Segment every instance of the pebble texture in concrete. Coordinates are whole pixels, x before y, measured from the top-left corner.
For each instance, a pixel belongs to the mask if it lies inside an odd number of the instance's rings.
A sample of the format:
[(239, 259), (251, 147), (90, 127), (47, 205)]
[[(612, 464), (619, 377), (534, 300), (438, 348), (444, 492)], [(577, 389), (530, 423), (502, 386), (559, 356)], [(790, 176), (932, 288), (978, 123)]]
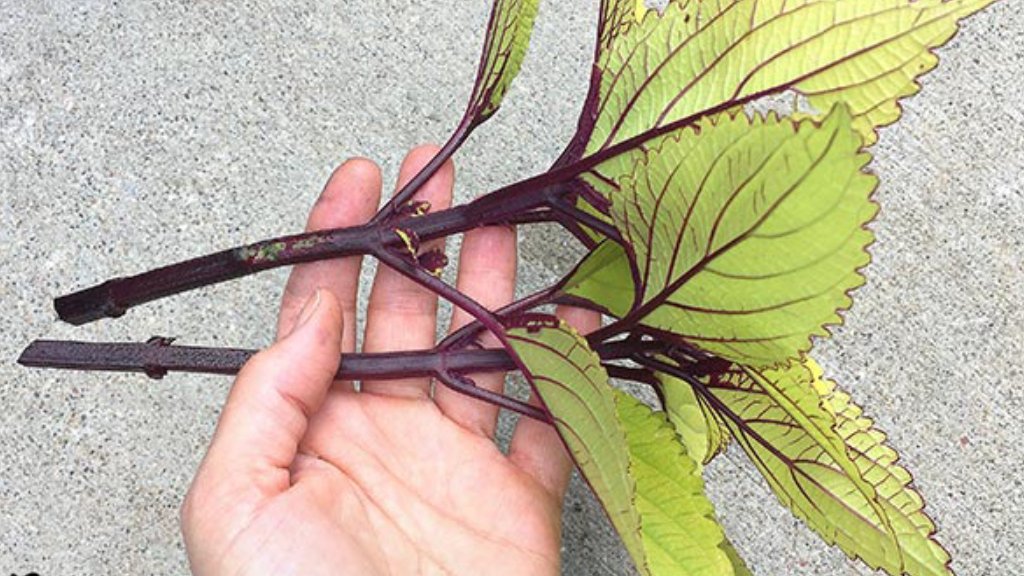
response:
[[(404, 151), (417, 143), (442, 140), (456, 121), (468, 94), (489, 3), (341, 0), (79, 0), (75, 2), (0, 0), (0, 402), (0, 573), (184, 573), (187, 567), (177, 528), (177, 508), (216, 421), (229, 379), (178, 375), (158, 382), (135, 377), (28, 371), (13, 364), (21, 348), (36, 337), (135, 340), (155, 334), (179, 336), (187, 343), (256, 347), (268, 343), (284, 272), (272, 272), (145, 306), (120, 319), (76, 329), (55, 322), (49, 298), (99, 280), (301, 228), (305, 212), (333, 167), (352, 154), (375, 158), (391, 178)], [(1019, 0), (1006, 0), (966, 23), (959, 37), (941, 51), (943, 65), (924, 80), (924, 94), (909, 100), (901, 126), (884, 130), (873, 167), (882, 177), (874, 261), (847, 322), (818, 352), (824, 366), (868, 408), (913, 470), (961, 575), (1024, 573), (1018, 547), (1024, 541), (1022, 484), (1024, 391), (1024, 97), (1018, 83), (1024, 72), (1024, 12)], [(596, 2), (544, 2), (529, 58), (501, 113), (459, 154), (459, 198), (464, 199), (547, 166), (570, 135), (586, 84)], [(730, 534), (757, 574), (870, 574), (821, 542), (777, 504), (735, 448), (708, 469), (708, 486)], [(565, 513), (564, 574), (628, 575), (627, 559), (593, 499), (576, 480)], [(565, 234), (546, 228), (521, 236), (523, 292), (545, 284), (570, 267), (574, 252)]]

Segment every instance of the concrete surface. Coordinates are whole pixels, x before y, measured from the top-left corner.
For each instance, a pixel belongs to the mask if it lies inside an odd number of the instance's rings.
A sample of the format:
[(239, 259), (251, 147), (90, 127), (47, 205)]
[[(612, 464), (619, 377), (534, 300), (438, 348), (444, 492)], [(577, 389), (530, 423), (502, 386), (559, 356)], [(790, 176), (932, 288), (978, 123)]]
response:
[[(288, 0), (77, 0), (0, 0), (0, 400), (0, 574), (181, 573), (187, 570), (177, 528), (177, 507), (211, 433), (229, 382), (224, 378), (176, 376), (155, 383), (139, 377), (28, 371), (13, 364), (17, 353), (33, 338), (138, 339), (157, 333), (209, 345), (260, 346), (267, 343), (284, 272), (275, 272), (138, 308), (124, 318), (75, 329), (55, 322), (50, 297), (98, 280), (296, 229), (333, 165), (356, 153), (378, 159), (392, 178), (403, 151), (419, 142), (441, 140), (454, 124), (469, 92), (488, 2)], [(1019, 0), (1006, 0), (966, 23), (960, 36), (942, 52), (943, 67), (926, 78), (924, 94), (908, 101), (902, 126), (884, 131), (874, 167), (883, 179), (874, 266), (846, 326), (819, 349), (822, 362), (879, 421), (910, 467), (962, 575), (998, 575), (1023, 573), (1022, 543), (1024, 372), (1024, 113), (1024, 10)], [(545, 167), (570, 135), (585, 86), (596, 0), (544, 3), (533, 49), (503, 111), (459, 155), (461, 199)], [(735, 449), (708, 470), (709, 487), (731, 536), (758, 575), (867, 574), (866, 570), (823, 544), (776, 503)], [(592, 497), (576, 482), (566, 508), (564, 572), (571, 575), (629, 574), (625, 556)], [(522, 237), (524, 291), (553, 279), (570, 264), (565, 235), (546, 229)]]

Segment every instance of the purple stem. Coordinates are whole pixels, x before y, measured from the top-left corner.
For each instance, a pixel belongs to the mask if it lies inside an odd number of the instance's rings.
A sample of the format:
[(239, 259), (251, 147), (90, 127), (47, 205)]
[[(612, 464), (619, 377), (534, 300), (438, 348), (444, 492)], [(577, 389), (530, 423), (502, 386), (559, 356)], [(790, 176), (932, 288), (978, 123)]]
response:
[[(158, 380), (171, 372), (185, 372), (230, 375), (237, 374), (244, 364), (259, 351), (250, 349), (216, 348), (171, 345), (174, 339), (155, 337), (144, 343), (108, 343), (38, 340), (30, 344), (19, 357), (18, 363), (26, 367), (71, 369), (85, 371), (138, 372)], [(344, 354), (334, 377), (339, 380), (390, 379), (417, 377), (433, 377), (450, 388), (473, 398), (549, 423), (551, 418), (543, 409), (477, 386), (466, 374), (488, 372), (505, 372), (519, 368), (505, 349), (469, 350), (433, 350), (378, 353)], [(616, 360), (659, 348), (661, 343), (621, 341), (609, 344), (601, 349), (602, 360)], [(648, 371), (605, 363), (610, 376), (651, 384), (657, 384)]]
[[(106, 316), (116, 317), (132, 306), (176, 293), (246, 275), (259, 270), (313, 260), (368, 253), (345, 245), (358, 243), (357, 227), (296, 235), (257, 243), (184, 262), (128, 278), (121, 278), (57, 299), (55, 303), (60, 318), (74, 324), (83, 324)], [(579, 174), (592, 170), (603, 162), (650, 140), (734, 106), (752, 101), (775, 90), (766, 90), (712, 108), (652, 129), (575, 161), (569, 151), (548, 171), (512, 184), (459, 207), (403, 221), (403, 227), (414, 230), (422, 240), (460, 233), (475, 227), (510, 222), (520, 214), (548, 204), (550, 200), (571, 192), (568, 183)], [(266, 267), (256, 266), (246, 258), (252, 251), (269, 257)], [(284, 256), (277, 253), (281, 239), (290, 241), (294, 249)], [(381, 235), (383, 222), (378, 222), (368, 229), (375, 238)], [(321, 241), (328, 245), (320, 249), (307, 243)], [(615, 330), (610, 330), (602, 335), (611, 335)], [(567, 228), (574, 226), (568, 219)]]
[(406, 202), (410, 200), (413, 196), (452, 156), (464, 142), (473, 129), (473, 125), (464, 118), (449, 139), (431, 160), (408, 182), (399, 190), (371, 220), (371, 224), (379, 224), (394, 218), (399, 207)]
[[(233, 375), (258, 351), (250, 349), (216, 348), (170, 345), (170, 339), (154, 338), (146, 343), (104, 343), (69, 341), (38, 340), (30, 344), (19, 357), (18, 363), (27, 367), (57, 368), (92, 371), (141, 372), (157, 378), (169, 372), (185, 372)], [(515, 369), (515, 365), (503, 349), (480, 350), (387, 352), (383, 353), (354, 353), (344, 355), (335, 377), (342, 380), (387, 379), (433, 376), (441, 372), (501, 372)]]
[[(470, 378), (448, 371), (441, 371), (434, 376), (447, 387), (457, 392), (470, 396), (499, 407), (504, 408), (549, 424), (553, 423), (551, 416), (542, 409), (513, 398), (479, 387)], [(514, 364), (508, 355), (504, 356), (509, 362)]]
[(80, 325), (105, 317), (119, 317), (133, 306), (193, 289), (234, 279), (286, 264), (296, 264), (331, 257), (367, 253), (378, 243), (374, 228), (364, 225), (348, 228), (287, 236), (242, 246), (151, 270), (135, 276), (115, 278), (98, 285), (55, 299), (54, 304), (59, 318), (74, 325)]
[(651, 371), (645, 369), (614, 365), (606, 365), (605, 368), (609, 377), (645, 383), (656, 388), (661, 384)]
[[(117, 343), (50, 340), (35, 340), (23, 351), (17, 362), (23, 366), (41, 368), (56, 368), (89, 371), (139, 372), (158, 377), (169, 372), (183, 372), (233, 375), (259, 350), (172, 345), (174, 338), (154, 337), (145, 343)], [(446, 350), (436, 349), (379, 353), (345, 353), (335, 378), (345, 380), (390, 379), (484, 372), (504, 372), (516, 369), (516, 365), (505, 349), (475, 349)], [(654, 342), (632, 343), (622, 341), (598, 347), (602, 361), (611, 361), (660, 350), (665, 346)]]
[(561, 222), (556, 212), (550, 209), (543, 209), (528, 212), (515, 216), (509, 219), (505, 223), (513, 226), (523, 224)]
[[(469, 346), (486, 327), (478, 321), (467, 324), (444, 338), (438, 345), (438, 349), (442, 350), (459, 349)], [(551, 288), (542, 290), (503, 307), (491, 315), (500, 318), (508, 318), (545, 304), (553, 292)]]
[[(19, 364), (30, 367), (75, 369), (85, 371), (140, 372), (158, 380), (171, 371), (233, 375), (258, 351), (249, 349), (209, 348), (171, 345), (172, 339), (155, 337), (146, 343), (100, 343), (38, 340), (30, 344), (18, 359)], [(461, 373), (504, 372), (516, 369), (516, 364), (504, 349), (489, 350), (468, 350), (444, 352), (429, 351), (347, 354), (341, 359), (335, 380), (388, 379), (416, 377), (433, 377), (454, 390), (468, 396), (549, 423), (551, 418), (542, 410), (529, 404), (477, 386)]]
[[(56, 299), (54, 303), (59, 317), (69, 323), (80, 325), (105, 317), (117, 317), (133, 306), (200, 287), (237, 278), (272, 268), (323, 259), (382, 252), (389, 246), (400, 246), (402, 241), (385, 222), (292, 235), (259, 242), (159, 268), (135, 276), (116, 278), (103, 283)], [(510, 189), (514, 192), (493, 193), (458, 207), (403, 220), (400, 227), (426, 241), (466, 231), (477, 227), (505, 223), (546, 204), (561, 191), (556, 188), (539, 188), (528, 191), (520, 188)]]
[[(609, 222), (598, 218), (593, 215), (582, 210), (562, 197), (553, 202), (552, 208), (556, 211), (566, 216), (569, 222), (578, 225), (584, 225), (592, 229), (610, 239), (617, 242), (622, 243), (622, 238), (620, 233), (617, 228)], [(591, 245), (594, 241), (587, 235)]]
[(374, 253), (381, 262), (440, 296), (447, 299), (453, 304), (465, 310), (471, 315), (484, 327), (497, 335), (501, 334), (503, 328), (494, 315), (478, 302), (422, 268), (417, 264), (385, 248)]

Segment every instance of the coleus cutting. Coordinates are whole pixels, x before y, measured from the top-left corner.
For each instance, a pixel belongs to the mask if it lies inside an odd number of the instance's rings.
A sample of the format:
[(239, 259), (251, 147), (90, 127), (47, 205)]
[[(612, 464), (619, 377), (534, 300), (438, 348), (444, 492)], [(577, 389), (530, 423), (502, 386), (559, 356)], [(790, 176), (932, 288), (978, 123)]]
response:
[[(347, 355), (338, 375), (347, 379), (432, 376), (448, 387), (554, 425), (642, 574), (749, 574), (715, 519), (712, 505), (703, 494), (702, 467), (733, 441), (745, 451), (781, 501), (829, 543), (889, 574), (950, 574), (950, 556), (933, 538), (935, 527), (884, 435), (823, 372), (807, 352), (852, 303), (849, 292), (863, 283), (877, 180), (867, 169), (877, 129), (900, 118), (899, 100), (919, 90), (916, 78), (938, 63), (932, 51), (956, 33), (957, 22), (993, 0), (672, 0), (659, 12), (636, 0), (602, 0), (591, 80), (576, 133), (549, 170), (450, 209), (435, 211), (412, 196), (476, 129), (498, 110), (526, 53), (538, 0), (495, 0), (474, 89), (462, 121), (437, 156), (365, 225), (272, 239), (118, 279), (55, 300), (59, 316), (74, 324), (120, 315), (133, 305), (278, 266), (366, 253), (468, 311), (476, 320), (426, 351)], [(446, 256), (420, 243), (486, 225), (558, 222), (590, 250), (560, 282), (497, 311), (490, 311), (440, 279)], [(141, 371), (157, 378), (172, 370), (234, 373), (254, 351), (176, 346), (159, 337), (143, 344), (36, 341), (19, 360), (32, 366)], [(540, 408), (476, 387), (467, 373), (519, 370), (544, 402)], [(553, 303), (569, 303), (601, 311), (612, 319), (586, 337), (539, 309)], [(611, 384), (611, 378), (648, 384), (660, 400), (653, 409)], [(787, 114), (754, 112), (755, 103), (779, 94), (799, 97)], [(482, 351), (476, 343), (485, 330), (494, 333), (502, 348)]]

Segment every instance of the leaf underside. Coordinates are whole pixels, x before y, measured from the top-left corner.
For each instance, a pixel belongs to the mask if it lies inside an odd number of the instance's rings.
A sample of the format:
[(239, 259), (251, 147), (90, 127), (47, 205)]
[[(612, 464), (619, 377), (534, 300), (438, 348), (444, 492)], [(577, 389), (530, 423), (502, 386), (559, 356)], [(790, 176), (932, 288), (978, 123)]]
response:
[(555, 419), (555, 426), (578, 467), (600, 501), (640, 571), (653, 576), (681, 574), (707, 576), (732, 575), (734, 561), (743, 566), (715, 520), (712, 506), (705, 496), (698, 466), (686, 453), (668, 422), (632, 397), (611, 387), (598, 357), (570, 326), (550, 320), (510, 329), (506, 336), (523, 367), (523, 372)]
[[(604, 245), (593, 252), (566, 283), (562, 291), (589, 300), (612, 312), (674, 335), (707, 352), (749, 366), (780, 365), (810, 348), (812, 336), (827, 336), (826, 325), (841, 322), (838, 312), (851, 306), (848, 292), (864, 283), (858, 270), (870, 261), (865, 249), (873, 237), (865, 227), (878, 210), (869, 197), (878, 180), (863, 170), (870, 156), (860, 151), (860, 140), (844, 107), (839, 106), (821, 123), (768, 117), (724, 114), (660, 137), (647, 147), (618, 157), (597, 168), (610, 173), (618, 189), (611, 197), (611, 218), (623, 238), (627, 251)], [(634, 288), (627, 288), (623, 254), (633, 263)], [(636, 291), (640, 299), (624, 306)]]
[(836, 420), (835, 430), (844, 440), (859, 471), (873, 485), (889, 516), (902, 548), (906, 549), (908, 572), (912, 574), (949, 574), (950, 555), (932, 537), (936, 530), (934, 522), (924, 511), (924, 499), (911, 487), (912, 475), (898, 464), (898, 453), (886, 443), (886, 434), (875, 427), (872, 420), (863, 415), (863, 410), (853, 402), (848, 394), (839, 389), (833, 381), (824, 378), (820, 367), (813, 359), (807, 358), (804, 363), (810, 373), (812, 385), (821, 399), (822, 405)]
[(632, 500), (636, 485), (629, 473), (629, 458), (625, 434), (618, 422), (614, 397), (607, 383), (607, 375), (598, 358), (579, 335), (565, 324), (557, 323), (547, 327), (533, 325), (507, 330), (507, 339), (525, 367), (524, 374), (552, 415), (556, 428), (581, 472), (595, 493), (634, 560), (644, 559), (640, 538), (640, 519)]
[(733, 573), (732, 563), (725, 548), (730, 546), (715, 518), (712, 505), (704, 494), (703, 483), (698, 465), (679, 444), (675, 432), (661, 413), (656, 413), (626, 393), (615, 390), (619, 421), (625, 429), (629, 449), (631, 474), (636, 480), (636, 505), (641, 517), (642, 538), (648, 572), (653, 575), (728, 575)]
[(472, 124), (482, 123), (497, 111), (514, 78), (518, 74), (528, 46), (540, 0), (495, 0), (491, 13), (476, 81), (466, 114), (466, 119)]
[(563, 293), (584, 299), (615, 317), (620, 318), (626, 315), (634, 302), (635, 285), (633, 281), (629, 258), (621, 244), (610, 240), (604, 240), (586, 256), (579, 264), (561, 283), (559, 289)]
[(638, 22), (642, 20), (644, 15), (648, 10), (644, 0), (603, 0), (601, 4), (598, 34), (598, 57), (606, 54), (609, 48), (613, 46), (622, 34), (628, 34), (630, 29)]
[[(670, 0), (663, 16), (630, 1), (604, 0), (592, 88), (576, 137), (583, 157), (616, 148), (577, 180), (605, 201), (580, 207), (614, 225), (623, 242), (602, 241), (559, 286), (562, 293), (586, 300), (614, 317), (641, 324), (737, 364), (697, 386), (660, 374), (667, 415), (691, 456), (706, 463), (734, 436), (782, 500), (830, 543), (892, 574), (949, 575), (949, 555), (933, 538), (934, 526), (885, 437), (806, 355), (813, 336), (822, 336), (851, 303), (848, 292), (864, 282), (858, 270), (869, 262), (866, 248), (873, 238), (865, 226), (878, 210), (869, 198), (877, 181), (863, 170), (870, 158), (860, 150), (876, 142), (878, 128), (899, 120), (899, 100), (920, 90), (917, 78), (937, 65), (932, 50), (956, 34), (957, 22), (994, 0)], [(812, 108), (827, 113), (798, 113), (787, 119), (744, 115), (746, 103), (787, 90), (802, 95)], [(721, 548), (731, 558), (734, 552), (724, 540)]]
[(690, 384), (680, 379), (660, 373), (656, 375), (660, 382), (664, 400), (664, 409), (668, 419), (679, 435), (688, 452), (696, 461), (706, 464), (727, 448), (730, 437), (729, 430), (717, 412), (713, 410), (706, 400), (695, 392)]
[(875, 128), (895, 122), (900, 116), (898, 100), (920, 90), (915, 78), (934, 68), (938, 58), (931, 52), (956, 33), (958, 21), (990, 4), (991, 0), (671, 0), (662, 15), (646, 10), (641, 21), (621, 17), (627, 7), (606, 10), (605, 18), (618, 18), (602, 28), (613, 32), (600, 37), (594, 71), (601, 80), (592, 120), (582, 124), (591, 130), (586, 154), (604, 149), (651, 130), (717, 110), (724, 110), (766, 95), (792, 90), (805, 95), (811, 105), (823, 111), (842, 101), (850, 107), (854, 126), (868, 145), (876, 140)]
[[(878, 181), (864, 170), (870, 158), (861, 150), (877, 141), (877, 129), (899, 119), (899, 100), (920, 90), (916, 78), (936, 66), (933, 50), (956, 33), (957, 22), (993, 0), (670, 0), (663, 16), (632, 0), (603, 0), (592, 88), (576, 139), (584, 157), (617, 147), (576, 180), (607, 201), (580, 207), (614, 225), (622, 242), (602, 241), (560, 285), (561, 293), (587, 300), (628, 327), (632, 321), (735, 364), (728, 370), (692, 382), (659, 373), (666, 413), (656, 416), (636, 401), (591, 380), (586, 392), (565, 393), (571, 381), (561, 379), (561, 392), (543, 391), (552, 381), (535, 384), (586, 477), (602, 486), (636, 491), (637, 499), (601, 497), (621, 534), (639, 527), (640, 539), (623, 536), (634, 559), (645, 572), (691, 573), (694, 566), (716, 573), (750, 573), (714, 523), (710, 504), (704, 506), (698, 470), (735, 437), (783, 502), (829, 542), (889, 574), (949, 575), (949, 554), (932, 538), (935, 528), (883, 434), (805, 355), (814, 336), (823, 336), (851, 303), (848, 292), (862, 284), (872, 235), (865, 227), (878, 210), (869, 197)], [(684, 507), (710, 528), (697, 542), (675, 543), (674, 548), (697, 552), (696, 558), (659, 556), (681, 533), (677, 517), (659, 518), (642, 495), (673, 480), (697, 501)], [(817, 112), (786, 118), (745, 115), (746, 103), (788, 90), (802, 95)], [(625, 455), (580, 440), (599, 431), (582, 416), (610, 421), (609, 403), (617, 408), (618, 431), (608, 437), (628, 440)], [(661, 435), (685, 446), (682, 459), (664, 452), (676, 443), (653, 440)], [(600, 409), (595, 413), (588, 395), (599, 388)], [(627, 499), (636, 505), (636, 515), (625, 514), (620, 506)], [(707, 555), (709, 544), (722, 555)]]
[(949, 555), (932, 537), (936, 527), (923, 511), (923, 501), (910, 485), (910, 474), (896, 463), (897, 454), (884, 443), (885, 437), (833, 383), (822, 379), (820, 369), (811, 359), (776, 370), (761, 370), (737, 366), (724, 373), (706, 378), (700, 391), (717, 412), (781, 501), (831, 544), (839, 546), (847, 554), (894, 575), (949, 575)]

